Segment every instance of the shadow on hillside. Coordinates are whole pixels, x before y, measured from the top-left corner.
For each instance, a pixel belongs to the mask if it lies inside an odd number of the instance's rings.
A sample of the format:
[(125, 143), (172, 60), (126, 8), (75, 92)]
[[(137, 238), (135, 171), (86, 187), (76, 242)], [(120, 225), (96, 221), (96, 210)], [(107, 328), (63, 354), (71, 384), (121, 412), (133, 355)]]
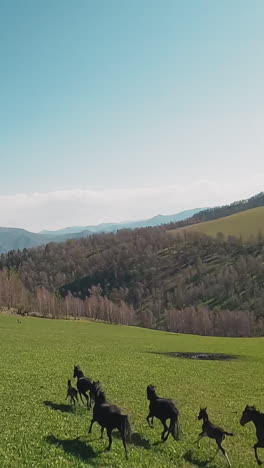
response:
[(43, 401), (43, 403), (46, 407), (47, 406), (56, 411), (59, 411), (65, 413), (71, 413), (73, 412), (73, 408), (71, 405), (63, 404), (57, 404), (50, 401)]
[(194, 457), (194, 456), (191, 450), (188, 450), (183, 456), (184, 460), (196, 466), (201, 468), (205, 467), (212, 468), (217, 468), (217, 465), (213, 465), (209, 462), (213, 460), (208, 460), (202, 461)]
[[(130, 441), (127, 443), (130, 445), (134, 445), (134, 446), (146, 449), (151, 449), (151, 445), (149, 441), (141, 436), (139, 433), (135, 432), (136, 433), (132, 433), (131, 436)], [(112, 434), (114, 438), (121, 440), (121, 436), (119, 432), (114, 430)]]
[(44, 438), (50, 444), (56, 445), (58, 447), (62, 447), (65, 452), (74, 456), (81, 460), (86, 462), (89, 460), (89, 465), (95, 465), (95, 459), (97, 455), (94, 451), (91, 446), (88, 445), (84, 442), (80, 441), (78, 437), (75, 439), (57, 439), (54, 435), (50, 435)]

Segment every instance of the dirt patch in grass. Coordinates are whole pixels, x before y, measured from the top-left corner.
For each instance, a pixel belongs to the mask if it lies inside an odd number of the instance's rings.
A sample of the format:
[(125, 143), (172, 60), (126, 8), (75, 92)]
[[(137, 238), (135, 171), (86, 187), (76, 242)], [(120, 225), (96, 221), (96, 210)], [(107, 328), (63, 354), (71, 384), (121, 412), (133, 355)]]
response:
[(193, 352), (170, 352), (158, 353), (156, 352), (152, 354), (156, 354), (161, 355), (177, 358), (185, 359), (206, 360), (215, 360), (220, 361), (235, 360), (240, 358), (239, 356), (235, 355), (220, 353), (215, 353)]

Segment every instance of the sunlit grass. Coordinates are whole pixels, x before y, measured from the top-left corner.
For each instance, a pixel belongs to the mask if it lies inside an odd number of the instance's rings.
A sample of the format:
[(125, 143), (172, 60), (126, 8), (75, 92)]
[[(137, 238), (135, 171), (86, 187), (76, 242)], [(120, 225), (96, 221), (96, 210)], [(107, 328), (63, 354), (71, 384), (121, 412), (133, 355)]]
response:
[[(254, 404), (264, 411), (263, 381), (264, 369), (264, 339), (239, 339), (187, 336), (140, 329), (86, 322), (60, 321), (29, 318), (22, 319), (22, 325), (17, 324), (14, 316), (0, 316), (1, 367), (0, 372), (0, 467), (85, 467), (89, 466), (108, 467), (161, 467), (172, 466), (183, 467), (200, 466), (213, 455), (215, 449), (214, 442), (203, 439), (200, 451), (194, 443), (202, 427), (197, 418), (199, 405), (206, 405), (212, 421), (235, 433), (235, 437), (227, 439), (224, 443), (232, 464), (238, 467), (250, 467), (256, 464), (252, 447), (255, 440), (254, 427), (250, 424), (244, 428), (240, 426), (239, 419), (245, 404)], [(137, 433), (135, 445), (129, 445), (129, 461), (125, 460), (122, 443), (118, 438), (114, 438), (111, 452), (104, 452), (107, 442), (106, 435), (103, 441), (99, 440), (100, 432), (98, 425), (94, 425), (93, 434), (87, 435), (91, 413), (81, 406), (71, 412), (65, 399), (66, 395), (67, 379), (72, 378), (73, 364), (79, 364), (87, 376), (100, 380), (110, 400), (122, 407), (124, 412), (129, 414), (133, 429)], [(159, 443), (162, 427), (156, 419), (154, 430), (149, 429), (146, 420), (148, 408), (145, 391), (149, 383), (156, 385), (159, 395), (176, 399), (181, 413), (181, 440), (177, 442), (170, 438), (165, 444)], [(220, 352), (239, 355), (240, 359), (232, 361), (203, 361), (179, 359), (152, 352), (172, 352), (176, 351), (209, 352)], [(226, 467), (226, 460), (220, 454), (208, 467)]]
[(220, 231), (227, 237), (230, 235), (240, 237), (244, 240), (257, 237), (259, 233), (264, 233), (264, 207), (258, 207), (253, 209), (248, 210), (229, 216), (205, 222), (192, 225), (182, 228), (169, 231), (170, 235), (175, 235), (182, 231), (203, 233), (212, 236), (216, 236)]

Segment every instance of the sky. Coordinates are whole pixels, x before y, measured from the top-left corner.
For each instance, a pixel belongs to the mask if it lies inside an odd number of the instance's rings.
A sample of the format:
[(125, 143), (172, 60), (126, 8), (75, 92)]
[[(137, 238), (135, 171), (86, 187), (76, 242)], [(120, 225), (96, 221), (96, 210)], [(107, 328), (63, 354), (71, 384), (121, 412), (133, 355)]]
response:
[(180, 0), (44, 0), (0, 0), (0, 226), (20, 227), (34, 231), (106, 222), (148, 218), (157, 214), (172, 214), (186, 209), (213, 206), (248, 197), (264, 190), (264, 27), (264, 0)]

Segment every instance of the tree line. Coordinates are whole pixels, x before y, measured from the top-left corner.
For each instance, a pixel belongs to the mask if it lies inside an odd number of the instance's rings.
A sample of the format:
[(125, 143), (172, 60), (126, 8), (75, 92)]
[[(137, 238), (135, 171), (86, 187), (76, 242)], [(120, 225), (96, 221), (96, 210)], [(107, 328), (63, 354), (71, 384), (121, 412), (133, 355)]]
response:
[(0, 257), (0, 306), (15, 307), (22, 313), (31, 313), (47, 317), (72, 317), (77, 318), (84, 317), (116, 323), (154, 328), (162, 330), (212, 335), (237, 336), (250, 336), (263, 334), (264, 272), (264, 240), (261, 233), (256, 240), (245, 243), (233, 237), (226, 239), (220, 234), (214, 239), (203, 234), (185, 233), (172, 239), (163, 227), (120, 231), (116, 233), (95, 235), (87, 238), (57, 243), (24, 251), (11, 251)]

